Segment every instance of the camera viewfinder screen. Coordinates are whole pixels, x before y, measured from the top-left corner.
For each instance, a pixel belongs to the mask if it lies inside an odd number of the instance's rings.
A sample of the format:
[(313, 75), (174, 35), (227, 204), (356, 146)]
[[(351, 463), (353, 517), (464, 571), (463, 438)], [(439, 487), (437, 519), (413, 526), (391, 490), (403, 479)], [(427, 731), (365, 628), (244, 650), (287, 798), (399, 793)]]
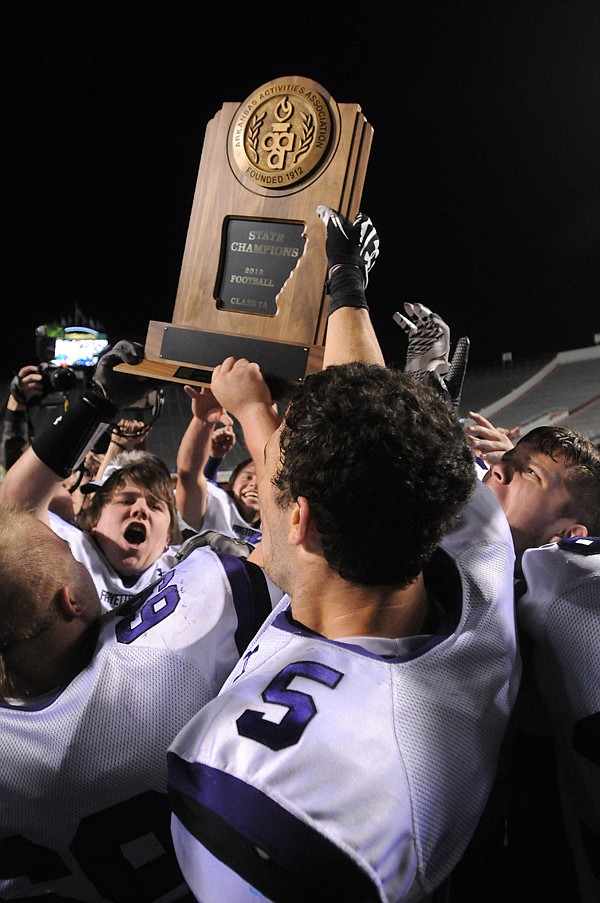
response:
[(82, 366), (96, 366), (99, 356), (108, 345), (108, 340), (104, 338), (93, 338), (85, 337), (79, 338), (74, 336), (66, 338), (56, 338), (54, 356), (51, 363), (58, 366), (67, 366), (71, 367)]

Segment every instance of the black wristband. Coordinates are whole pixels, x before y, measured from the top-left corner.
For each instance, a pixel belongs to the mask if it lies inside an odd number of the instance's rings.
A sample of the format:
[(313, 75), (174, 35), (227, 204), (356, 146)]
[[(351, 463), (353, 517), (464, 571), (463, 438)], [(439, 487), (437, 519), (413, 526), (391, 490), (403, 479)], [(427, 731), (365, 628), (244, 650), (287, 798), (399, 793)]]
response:
[(94, 395), (86, 394), (63, 413), (47, 428), (32, 440), (31, 445), (38, 458), (55, 473), (64, 479), (79, 465), (89, 450), (94, 446), (98, 439), (108, 428), (110, 420), (115, 416), (117, 409), (103, 398), (99, 405)]
[(12, 379), (9, 388), (9, 392), (17, 402), (17, 403), (25, 405), (26, 403), (26, 399), (23, 390), (22, 384), (18, 376), (16, 374)]
[(112, 402), (108, 399), (101, 386), (93, 380), (82, 398), (97, 410), (101, 420), (108, 422), (112, 421), (120, 409)]
[(203, 471), (205, 478), (213, 483), (217, 483), (218, 470), (223, 461), (223, 457), (217, 457), (209, 455), (205, 464)]
[(5, 419), (7, 423), (21, 423), (25, 421), (26, 417), (26, 410), (22, 408), (15, 410), (6, 409), (5, 414)]
[(362, 271), (356, 266), (341, 266), (332, 273), (327, 288), (330, 295), (330, 302), (328, 316), (340, 308), (345, 307), (360, 308), (368, 310), (364, 289), (364, 281)]

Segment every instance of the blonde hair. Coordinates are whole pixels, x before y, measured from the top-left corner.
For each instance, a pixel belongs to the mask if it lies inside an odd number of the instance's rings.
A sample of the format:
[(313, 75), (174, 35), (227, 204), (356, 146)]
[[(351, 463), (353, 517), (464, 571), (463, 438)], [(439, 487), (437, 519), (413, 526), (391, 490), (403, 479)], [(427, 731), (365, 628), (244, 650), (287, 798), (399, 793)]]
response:
[(28, 511), (14, 507), (0, 506), (0, 650), (28, 639), (42, 632), (52, 623), (60, 618), (55, 599), (63, 586), (72, 584), (77, 578), (72, 557), (68, 548), (43, 524)]

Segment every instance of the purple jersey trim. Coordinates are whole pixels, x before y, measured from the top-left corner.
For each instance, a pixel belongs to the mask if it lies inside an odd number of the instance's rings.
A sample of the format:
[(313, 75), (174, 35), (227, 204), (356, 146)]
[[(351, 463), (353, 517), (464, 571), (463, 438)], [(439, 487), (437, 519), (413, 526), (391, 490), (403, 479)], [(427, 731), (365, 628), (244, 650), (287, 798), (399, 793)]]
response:
[(312, 639), (316, 639), (324, 643), (343, 648), (362, 656), (373, 659), (388, 662), (392, 664), (410, 661), (419, 658), (422, 654), (445, 640), (449, 634), (437, 634), (433, 635), (417, 649), (407, 653), (396, 656), (384, 656), (370, 651), (355, 643), (345, 643), (339, 640), (334, 640), (327, 638), (304, 627), (297, 622), (290, 620), (289, 609), (279, 613), (270, 626), (295, 635)]
[(369, 658), (387, 662), (392, 664), (412, 661), (417, 659), (430, 650), (446, 640), (456, 629), (456, 618), (445, 617), (438, 625), (435, 633), (430, 635), (418, 648), (397, 656), (385, 656), (374, 653), (355, 643), (345, 643), (341, 641), (328, 639), (304, 627), (291, 619), (288, 609), (279, 613), (270, 626), (295, 635), (318, 640), (322, 642), (344, 648), (355, 653)]
[(234, 607), (237, 615), (238, 623), (234, 638), (238, 653), (242, 654), (271, 610), (271, 605), (265, 578), (260, 568), (248, 562), (244, 559), (217, 552), (231, 587)]
[[(241, 874), (268, 896), (273, 892), (272, 880), (276, 881), (280, 893), (269, 899), (288, 900), (305, 899), (317, 900), (376, 901), (381, 898), (370, 877), (355, 861), (334, 844), (260, 791), (232, 775), (199, 763), (189, 763), (170, 751), (168, 756), (170, 800), (174, 813), (193, 836), (229, 867)], [(251, 863), (240, 851), (242, 843), (253, 854)], [(302, 889), (308, 885), (313, 891), (308, 898)], [(269, 858), (259, 857), (255, 849), (259, 849)]]
[(463, 592), (460, 574), (454, 562), (444, 550), (438, 548), (431, 561), (424, 569), (424, 577), (427, 588), (439, 600), (443, 600), (443, 613), (433, 628), (424, 627), (424, 636), (430, 636), (414, 650), (395, 656), (384, 656), (373, 653), (357, 644), (345, 643), (323, 637), (293, 620), (289, 607), (279, 613), (273, 621), (272, 626), (283, 631), (308, 638), (318, 639), (324, 643), (333, 644), (369, 658), (392, 663), (401, 663), (415, 660), (444, 641), (457, 630), (463, 611)]
[(600, 538), (589, 536), (585, 537), (581, 536), (575, 536), (558, 541), (558, 546), (563, 550), (578, 554), (587, 555), (591, 555), (600, 554)]

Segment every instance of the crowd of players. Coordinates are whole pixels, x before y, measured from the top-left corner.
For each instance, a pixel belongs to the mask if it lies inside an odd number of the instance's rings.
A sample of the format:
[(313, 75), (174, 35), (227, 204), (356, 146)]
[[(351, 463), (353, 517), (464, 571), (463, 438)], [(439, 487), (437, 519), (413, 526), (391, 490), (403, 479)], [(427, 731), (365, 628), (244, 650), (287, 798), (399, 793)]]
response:
[[(123, 340), (101, 358), (87, 392), (11, 460), (0, 487), (0, 734), (3, 751), (0, 802), (0, 898), (95, 900), (304, 901), (597, 901), (600, 886), (600, 450), (580, 435), (558, 427), (541, 427), (518, 439), (473, 413), (468, 428), (457, 417), (469, 341), (461, 339), (451, 361), (449, 327), (422, 305), (408, 305), (396, 318), (409, 337), (405, 371), (386, 367), (371, 323), (365, 290), (380, 244), (372, 222), (361, 213), (352, 224), (328, 208), (318, 208), (325, 226), (330, 301), (324, 367), (296, 388), (282, 418), (256, 363), (229, 358), (214, 370), (210, 388), (187, 388), (192, 416), (179, 448), (175, 481), (162, 460), (134, 446), (123, 423), (103, 457), (90, 454), (98, 438), (156, 384), (113, 369), (118, 362), (138, 363), (141, 349)], [(215, 465), (231, 449), (236, 418), (249, 453), (227, 491), (214, 484)], [(21, 376), (22, 405), (35, 390), (34, 366)], [(77, 509), (65, 507), (65, 497), (77, 473)]]

